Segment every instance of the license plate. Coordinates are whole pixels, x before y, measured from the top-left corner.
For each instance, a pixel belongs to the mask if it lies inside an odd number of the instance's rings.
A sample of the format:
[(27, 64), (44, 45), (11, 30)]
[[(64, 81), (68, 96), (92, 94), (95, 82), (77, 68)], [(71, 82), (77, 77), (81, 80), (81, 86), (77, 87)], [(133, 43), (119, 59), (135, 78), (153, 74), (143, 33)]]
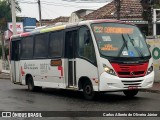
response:
[(131, 90), (138, 89), (138, 87), (136, 86), (129, 86), (128, 89)]

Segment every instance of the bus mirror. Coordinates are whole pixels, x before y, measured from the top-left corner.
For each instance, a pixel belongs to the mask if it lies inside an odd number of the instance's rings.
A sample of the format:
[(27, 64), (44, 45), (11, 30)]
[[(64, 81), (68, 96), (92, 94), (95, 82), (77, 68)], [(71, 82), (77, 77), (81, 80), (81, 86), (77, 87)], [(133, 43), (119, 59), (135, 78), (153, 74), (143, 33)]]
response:
[(145, 34), (143, 34), (143, 35), (146, 41), (147, 38)]
[(146, 36), (146, 31), (142, 31), (142, 34), (145, 39), (147, 39)]
[(60, 59), (58, 60), (51, 60), (50, 65), (53, 66), (62, 66), (62, 60)]
[(148, 48), (151, 48), (151, 45), (147, 44)]

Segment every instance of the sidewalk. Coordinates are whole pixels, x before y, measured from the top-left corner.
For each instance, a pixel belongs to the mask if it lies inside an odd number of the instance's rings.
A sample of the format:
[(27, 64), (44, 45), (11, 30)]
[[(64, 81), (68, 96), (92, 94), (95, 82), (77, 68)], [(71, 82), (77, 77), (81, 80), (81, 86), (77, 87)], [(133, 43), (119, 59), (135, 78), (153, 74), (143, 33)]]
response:
[(153, 85), (153, 87), (149, 89), (141, 90), (142, 91), (151, 92), (156, 93), (160, 93), (160, 82), (155, 82)]
[(7, 73), (0, 72), (0, 79), (6, 79), (10, 80), (10, 75), (11, 74)]
[[(152, 88), (148, 89), (140, 90), (146, 92), (160, 93), (160, 82), (155, 82)], [(10, 75), (7, 73), (0, 73), (0, 79), (6, 79), (10, 80)]]

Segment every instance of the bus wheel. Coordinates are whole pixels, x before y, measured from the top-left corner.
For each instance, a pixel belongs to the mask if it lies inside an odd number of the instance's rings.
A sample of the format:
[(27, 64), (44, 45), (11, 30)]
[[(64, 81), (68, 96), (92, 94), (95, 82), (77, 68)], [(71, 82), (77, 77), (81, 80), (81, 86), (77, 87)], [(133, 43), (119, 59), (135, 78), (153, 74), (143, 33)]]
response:
[(31, 91), (41, 91), (42, 89), (42, 87), (38, 86), (34, 86), (34, 84), (33, 80), (31, 76), (29, 76), (27, 82), (28, 80), (28, 90)]
[(93, 90), (92, 84), (89, 82), (85, 82), (83, 86), (83, 91), (84, 97), (88, 100), (92, 100), (94, 98), (95, 94), (95, 92)]
[(27, 79), (28, 89), (30, 91), (35, 91), (35, 89), (32, 77), (30, 75)]
[(127, 97), (131, 97), (130, 98), (135, 96), (136, 94), (137, 96), (138, 90), (124, 90), (123, 92)]

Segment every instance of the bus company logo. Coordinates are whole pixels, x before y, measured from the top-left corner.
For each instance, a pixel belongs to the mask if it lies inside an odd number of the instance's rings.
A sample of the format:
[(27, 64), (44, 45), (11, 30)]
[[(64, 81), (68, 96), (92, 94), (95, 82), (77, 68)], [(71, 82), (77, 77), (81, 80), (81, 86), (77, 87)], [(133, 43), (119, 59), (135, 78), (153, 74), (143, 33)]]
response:
[(27, 64), (25, 63), (24, 65), (24, 69), (27, 69)]
[(134, 76), (135, 74), (132, 70), (130, 73), (131, 76)]
[(12, 117), (11, 114), (11, 112), (2, 112), (2, 117)]

